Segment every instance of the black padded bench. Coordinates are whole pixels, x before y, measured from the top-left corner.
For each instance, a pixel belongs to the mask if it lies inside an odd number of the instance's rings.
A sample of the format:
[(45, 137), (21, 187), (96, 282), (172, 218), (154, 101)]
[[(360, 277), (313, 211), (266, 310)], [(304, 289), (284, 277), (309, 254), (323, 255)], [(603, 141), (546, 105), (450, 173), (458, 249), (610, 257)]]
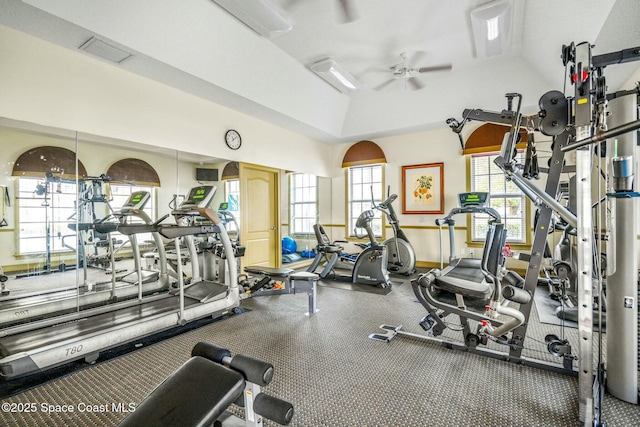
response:
[(141, 426), (149, 427), (160, 426), (203, 426), (210, 425), (222, 415), (226, 409), (242, 395), (244, 388), (244, 379), (240, 373), (201, 357), (192, 357), (155, 389), (134, 411), (118, 425), (122, 427)]
[(166, 427), (170, 426), (193, 427), (238, 425), (238, 419), (225, 411), (233, 402), (245, 407), (245, 426), (262, 426), (262, 416), (282, 425), (288, 425), (293, 417), (294, 408), (289, 402), (261, 393), (260, 387), (268, 384), (273, 378), (273, 365), (247, 356), (239, 355), (232, 357), (229, 351), (210, 344), (200, 342), (192, 349), (192, 357), (152, 391), (138, 407), (118, 424), (119, 427)]

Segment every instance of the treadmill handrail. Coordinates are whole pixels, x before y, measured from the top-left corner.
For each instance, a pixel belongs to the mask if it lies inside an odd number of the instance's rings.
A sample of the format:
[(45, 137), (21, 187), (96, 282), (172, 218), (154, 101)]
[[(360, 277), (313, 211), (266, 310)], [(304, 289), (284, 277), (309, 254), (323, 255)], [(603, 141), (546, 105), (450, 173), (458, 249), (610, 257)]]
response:
[(160, 226), (157, 231), (166, 238), (173, 239), (177, 237), (181, 237), (189, 235), (207, 234), (211, 233), (220, 234), (221, 227), (217, 225), (186, 226), (176, 226), (169, 225), (165, 226)]

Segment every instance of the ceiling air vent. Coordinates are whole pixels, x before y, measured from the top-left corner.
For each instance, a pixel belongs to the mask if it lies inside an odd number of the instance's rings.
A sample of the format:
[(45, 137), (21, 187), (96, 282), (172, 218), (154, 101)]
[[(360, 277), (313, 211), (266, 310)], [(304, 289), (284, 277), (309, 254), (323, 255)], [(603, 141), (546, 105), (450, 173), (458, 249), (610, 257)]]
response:
[(128, 58), (132, 56), (132, 54), (117, 47), (102, 40), (92, 37), (79, 48), (80, 49), (99, 57), (115, 63), (121, 63)]

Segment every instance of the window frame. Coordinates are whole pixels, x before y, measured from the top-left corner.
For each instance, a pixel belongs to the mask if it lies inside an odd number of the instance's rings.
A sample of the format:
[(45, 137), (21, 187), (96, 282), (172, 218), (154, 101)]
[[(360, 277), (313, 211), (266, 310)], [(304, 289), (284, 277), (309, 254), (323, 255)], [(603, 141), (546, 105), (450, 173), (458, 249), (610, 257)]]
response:
[[(72, 182), (65, 180), (59, 183), (60, 188), (69, 188), (65, 191), (53, 189), (53, 182), (47, 182), (44, 178), (29, 176), (18, 177), (15, 185), (16, 201), (16, 242), (17, 256), (47, 255), (47, 228), (49, 228), (49, 254), (55, 254), (72, 253), (73, 251), (62, 244), (62, 238), (74, 232), (67, 225), (75, 224), (76, 206), (78, 198), (76, 181)], [(26, 229), (31, 227), (24, 227), (28, 224), (35, 225), (40, 224), (44, 234), (28, 237)], [(44, 244), (36, 250), (27, 250), (27, 240), (44, 239)], [(47, 187), (47, 194), (48, 206), (44, 205), (45, 201), (44, 196), (35, 196), (36, 186), (43, 185)], [(35, 212), (34, 207), (44, 207), (42, 218), (32, 221), (24, 220)], [(23, 184), (28, 181), (35, 183), (33, 192), (24, 191)], [(59, 219), (54, 218), (53, 208), (64, 210), (71, 215), (65, 215), (58, 211)], [(61, 205), (60, 200), (70, 199), (70, 205)], [(37, 201), (35, 206), (30, 206), (25, 200), (33, 200)]]
[[(296, 172), (289, 173), (289, 234), (293, 236), (305, 236), (303, 237), (314, 235), (313, 225), (318, 222), (318, 177), (312, 174)], [(295, 228), (296, 220), (295, 214), (296, 206), (303, 206), (306, 205), (312, 205), (315, 213), (314, 218), (302, 216), (303, 224), (305, 219), (307, 220), (311, 219), (310, 225), (308, 230), (297, 231)], [(304, 200), (298, 201), (295, 200), (296, 189), (301, 189), (303, 194), (305, 188), (313, 188), (313, 201), (308, 201)], [(306, 176), (310, 182), (313, 176), (314, 185), (295, 187), (296, 176), (302, 176), (303, 182)]]
[[(367, 209), (371, 209), (371, 205), (370, 190), (367, 190), (368, 197), (365, 198), (363, 190), (363, 198), (354, 201), (351, 197), (352, 191), (352, 185), (351, 181), (352, 175), (352, 171), (356, 169), (371, 168), (380, 167), (379, 198), (374, 196), (374, 202), (379, 205), (384, 199), (385, 175), (385, 163), (373, 163), (369, 164), (354, 165), (345, 168), (345, 235), (348, 240), (359, 240), (363, 236), (357, 236), (354, 232), (355, 222), (358, 216), (352, 216), (353, 204), (359, 204)], [(372, 227), (376, 238), (383, 242), (386, 238), (386, 229), (384, 216), (379, 210), (374, 210), (375, 214)], [(380, 228), (380, 233), (375, 233), (376, 228)], [(376, 183), (376, 181), (369, 181), (372, 183)], [(360, 212), (364, 211), (366, 209), (361, 209)]]

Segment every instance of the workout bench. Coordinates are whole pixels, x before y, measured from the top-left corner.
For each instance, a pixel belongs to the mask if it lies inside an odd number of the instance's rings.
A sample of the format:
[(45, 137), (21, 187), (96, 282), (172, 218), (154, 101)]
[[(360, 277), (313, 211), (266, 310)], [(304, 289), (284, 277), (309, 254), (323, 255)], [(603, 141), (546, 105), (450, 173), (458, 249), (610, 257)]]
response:
[[(262, 276), (256, 283), (246, 290), (246, 294), (250, 296), (265, 295), (272, 295), (285, 293), (296, 294), (296, 285), (300, 290), (308, 292), (309, 310), (306, 314), (310, 316), (318, 312), (316, 297), (317, 293), (317, 282), (319, 278), (318, 274), (301, 271), (285, 268), (275, 268), (260, 266), (248, 266), (243, 269), (246, 273)], [(281, 289), (267, 290), (269, 289), (262, 289), (273, 281), (281, 281), (285, 287)]]
[[(272, 364), (243, 355), (231, 356), (230, 351), (208, 343), (200, 342), (192, 349), (192, 357), (173, 373), (144, 399), (138, 407), (118, 424), (119, 427), (180, 427), (211, 426), (217, 427), (248, 426), (263, 426), (263, 417), (282, 425), (289, 425), (295, 410), (290, 402), (262, 393), (260, 387), (268, 385), (273, 378), (274, 368)], [(225, 411), (233, 403), (244, 407), (245, 422)]]

